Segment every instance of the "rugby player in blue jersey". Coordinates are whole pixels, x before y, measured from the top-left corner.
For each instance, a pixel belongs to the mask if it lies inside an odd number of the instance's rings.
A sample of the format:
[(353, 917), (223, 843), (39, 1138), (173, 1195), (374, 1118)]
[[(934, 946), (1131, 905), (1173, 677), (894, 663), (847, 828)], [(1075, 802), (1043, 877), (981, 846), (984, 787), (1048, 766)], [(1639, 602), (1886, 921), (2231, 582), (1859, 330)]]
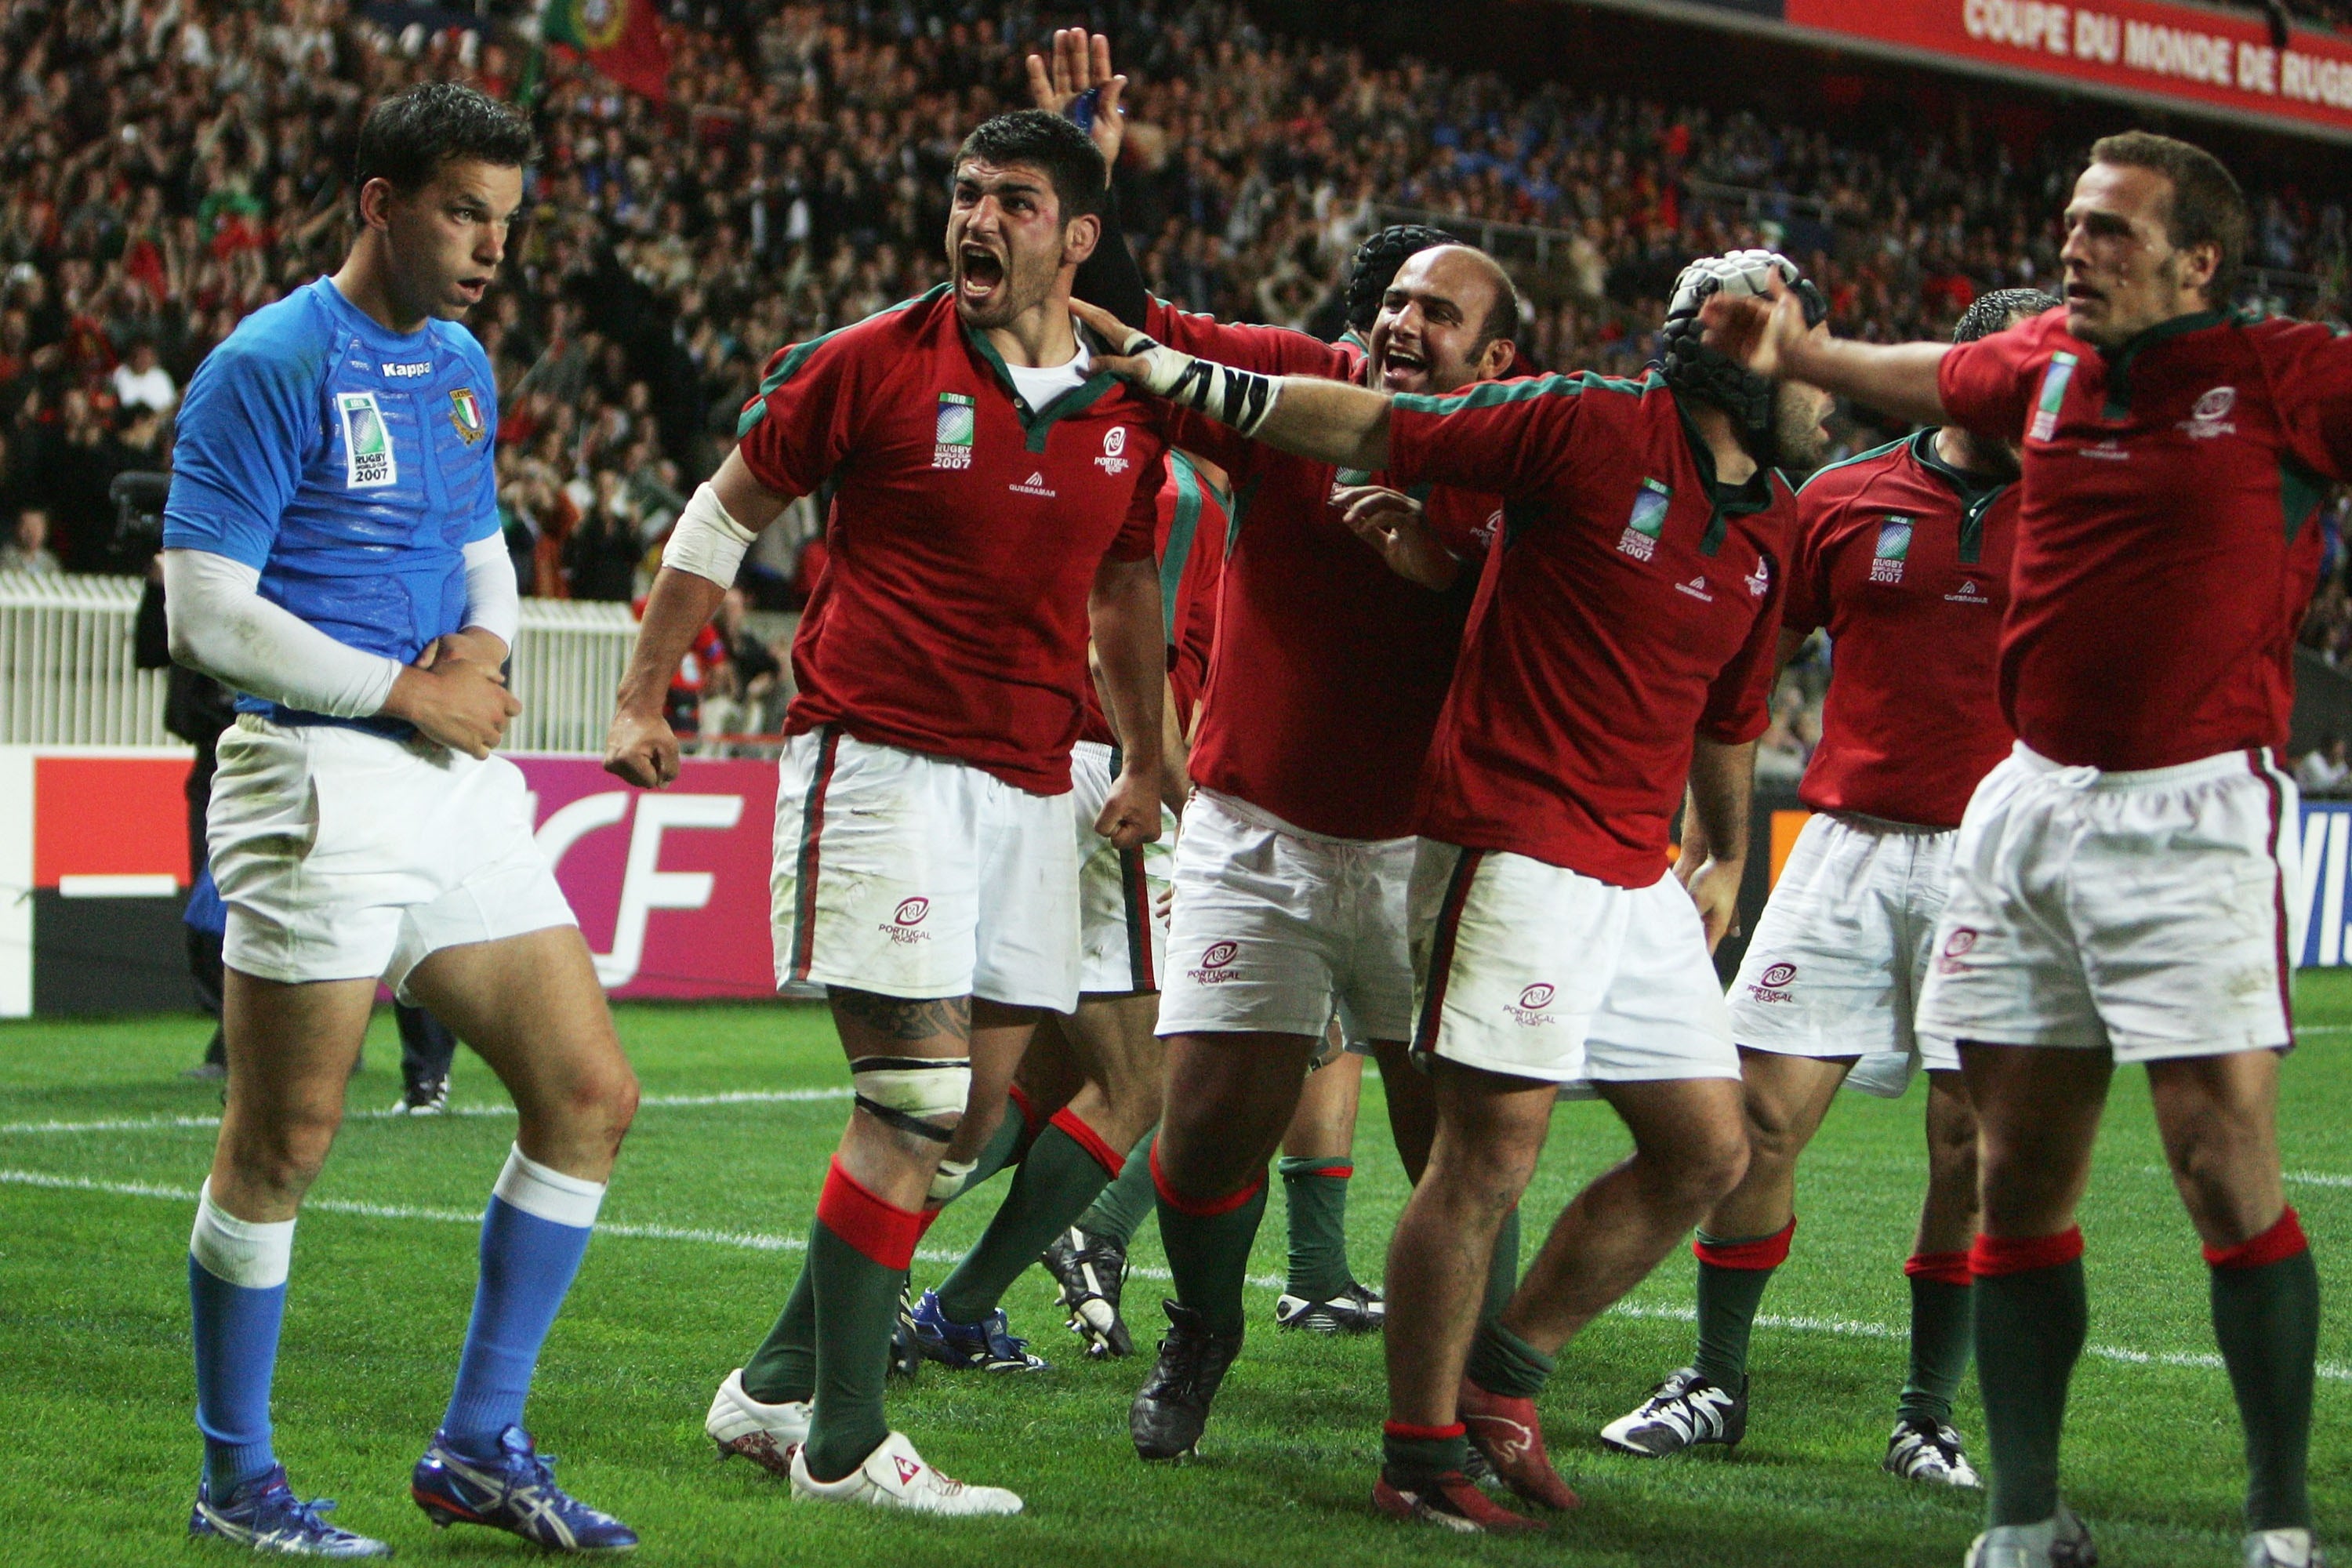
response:
[(412, 1477), (412, 1496), (435, 1524), (489, 1524), (552, 1549), (611, 1551), (636, 1543), (627, 1527), (562, 1492), (521, 1423), (533, 1363), (580, 1262), (637, 1092), (573, 916), (536, 845), (521, 773), (491, 752), (519, 707), (501, 677), (520, 607), (494, 506), (495, 389), (489, 361), (458, 320), (483, 297), (501, 259), (533, 140), (520, 115), (473, 89), (433, 82), (379, 103), (361, 131), (355, 169), (357, 237), (342, 268), (250, 316), (195, 372), (180, 416), (163, 554), (173, 656), (239, 691), (237, 721), (222, 737), (207, 824), (211, 865), (226, 905), (227, 1109), (189, 1247), (199, 1420), (206, 1458), (189, 1531), (269, 1552), (325, 1556), (383, 1556), (386, 1543), (333, 1527), (292, 1491), (272, 1449), (269, 1397), (298, 1205), (331, 1145), (380, 979), (448, 1023), (492, 1067), (516, 1101), (520, 1128), (482, 1223), (478, 1289), (451, 1402)]

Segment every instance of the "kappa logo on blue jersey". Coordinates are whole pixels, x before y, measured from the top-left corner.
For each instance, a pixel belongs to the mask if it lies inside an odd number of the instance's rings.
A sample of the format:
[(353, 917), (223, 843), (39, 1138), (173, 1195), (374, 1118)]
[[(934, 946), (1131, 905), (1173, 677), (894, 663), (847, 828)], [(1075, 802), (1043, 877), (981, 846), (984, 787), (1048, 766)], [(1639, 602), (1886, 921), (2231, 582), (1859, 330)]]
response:
[(341, 420), (346, 456), (346, 489), (382, 488), (397, 484), (396, 457), (375, 395), (373, 392), (338, 394), (336, 401)]
[(469, 445), (482, 437), (486, 433), (486, 422), (478, 398), (470, 388), (458, 388), (450, 393), (452, 422), (464, 442)]

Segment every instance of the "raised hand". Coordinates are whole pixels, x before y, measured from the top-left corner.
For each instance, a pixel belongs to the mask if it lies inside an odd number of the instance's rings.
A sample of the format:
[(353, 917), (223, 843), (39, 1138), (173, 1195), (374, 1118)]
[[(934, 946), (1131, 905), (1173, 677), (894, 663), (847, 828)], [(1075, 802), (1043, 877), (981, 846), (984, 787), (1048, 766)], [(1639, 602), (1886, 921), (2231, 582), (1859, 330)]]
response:
[(1765, 297), (1735, 297), (1720, 289), (1706, 300), (1697, 315), (1703, 329), (1702, 342), (1758, 374), (1775, 379), (1783, 374), (1788, 350), (1808, 334), (1802, 300), (1776, 276), (1768, 281)]
[(1128, 79), (1112, 71), (1109, 41), (1106, 35), (1089, 35), (1082, 28), (1064, 28), (1055, 33), (1049, 59), (1032, 53), (1026, 61), (1033, 106), (1067, 116), (1080, 96), (1091, 90), (1097, 95), (1087, 129), (1108, 168), (1115, 166), (1123, 143), (1125, 127), (1118, 102)]

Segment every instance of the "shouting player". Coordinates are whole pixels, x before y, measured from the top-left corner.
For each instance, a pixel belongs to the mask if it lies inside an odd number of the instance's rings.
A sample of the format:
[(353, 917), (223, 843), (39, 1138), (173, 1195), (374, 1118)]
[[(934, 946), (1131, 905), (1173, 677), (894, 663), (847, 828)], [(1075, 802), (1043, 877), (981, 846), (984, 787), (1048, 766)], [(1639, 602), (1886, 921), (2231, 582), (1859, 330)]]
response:
[(739, 424), (739, 447), (689, 503), (667, 550), (608, 740), (607, 767), (634, 783), (655, 787), (676, 776), (677, 742), (662, 718), (662, 694), (681, 654), (732, 582), (745, 547), (790, 500), (832, 482), (828, 567), (798, 635), (778, 804), (773, 892), (778, 982), (824, 984), (851, 1069), (856, 1102), (821, 1193), (803, 1278), (808, 1331), (795, 1342), (790, 1309), (751, 1377), (730, 1375), (713, 1407), (789, 1458), (793, 1495), (950, 1514), (1017, 1512), (1012, 1491), (958, 1484), (929, 1467), (884, 1416), (883, 1381), (904, 1271), (938, 1201), (961, 1188), (973, 1153), (1003, 1117), (1007, 1089), (1040, 1009), (1069, 1013), (1080, 995), (1077, 854), (1069, 815), (1070, 752), (1082, 723), (1089, 626), (1123, 759), (1093, 826), (1123, 851), (1160, 834), (1164, 639), (1152, 531), (1164, 465), (1154, 411), (1088, 365), (1067, 305), (1071, 276), (1098, 238), (1104, 166), (1087, 137), (1062, 118), (1024, 110), (985, 121), (958, 151), (946, 244), (953, 281), (837, 332), (779, 352)]
[(356, 154), (358, 237), (341, 269), (249, 316), (198, 368), (182, 411), (163, 557), (173, 657), (239, 690), (237, 721), (221, 740), (207, 825), (212, 869), (226, 906), (227, 1107), (189, 1247), (199, 1414), (206, 1460), (189, 1531), (275, 1553), (383, 1556), (388, 1545), (329, 1525), (290, 1489), (272, 1454), (268, 1403), (298, 1206), (331, 1145), (380, 980), (445, 1021), (490, 1064), (515, 1100), (520, 1124), (482, 1222), (478, 1289), (451, 1403), (412, 1479), (412, 1495), (436, 1524), (487, 1524), (563, 1551), (626, 1549), (635, 1533), (562, 1492), (520, 1422), (537, 1353), (579, 1266), (636, 1096), (583, 941), (533, 835), (523, 775), (491, 752), (519, 706), (499, 674), (517, 628), (519, 599), (494, 501), (495, 388), (489, 360), (459, 321), (494, 279), (533, 142), (520, 116), (470, 89), (436, 82), (378, 103), (362, 126)]
[[(1324, 461), (1388, 468), (1396, 482), (1494, 483), (1507, 498), (1503, 536), (1490, 552), (1415, 810), (1423, 841), (1412, 880), (1413, 952), (1421, 1001), (1414, 1048), (1432, 1067), (1437, 1104), (1434, 1144), (1390, 1247), (1387, 1352), (1391, 1403), (1376, 1507), (1465, 1531), (1539, 1528), (1485, 1498), (1463, 1475), (1472, 1433), (1497, 1475), (1523, 1496), (1555, 1510), (1577, 1504), (1546, 1457), (1533, 1402), (1565, 1340), (1637, 1282), (1740, 1179), (1746, 1158), (1737, 1053), (1708, 952), (1733, 920), (1746, 853), (1754, 739), (1765, 727), (1793, 498), (1769, 465), (1818, 461), (1825, 396), (1740, 374), (1689, 331), (1702, 300), (1726, 286), (1760, 292), (1765, 278), (1800, 283), (1816, 322), (1826, 310), (1784, 258), (1756, 250), (1693, 263), (1677, 281), (1664, 373), (1633, 381), (1548, 375), (1441, 396), (1397, 395), (1329, 381), (1260, 375), (1199, 359), (1087, 311), (1088, 325), (1127, 348), (1105, 366), (1265, 442)], [(1635, 1152), (1573, 1200), (1499, 1318), (1479, 1323), (1479, 1296), (1498, 1226), (1529, 1178), (1560, 1089), (1607, 1099), (1633, 1132)], [(1667, 871), (1667, 832), (1686, 778), (1713, 856), (1684, 889)]]
[(1969, 1553), (1974, 1568), (2042, 1568), (2091, 1562), (2088, 1533), (2058, 1495), (2058, 1454), (2068, 1381), (2086, 1331), (2079, 1204), (2115, 1064), (2144, 1063), (2166, 1157), (2209, 1264), (2213, 1326), (2238, 1403), (2249, 1467), (2245, 1568), (2303, 1568), (2316, 1561), (2305, 1470), (2319, 1304), (2315, 1268), (2282, 1182), (2275, 1121), (2281, 1057), (2293, 1045), (2288, 969), (2297, 945), (2296, 789), (2273, 759), (2288, 734), (2292, 645), (2324, 548), (2315, 518), (2328, 482), (2352, 479), (2352, 343), (2326, 327), (2233, 311), (2249, 219), (2237, 182), (2209, 153), (2169, 138), (2136, 132), (2099, 140), (2064, 211), (2064, 308), (1969, 345), (1870, 346), (1804, 336), (1786, 303), (1727, 302), (1709, 318), (1717, 337), (1755, 370), (1825, 385), (1903, 417), (1961, 425), (1989, 441), (2021, 441), (2021, 504), (1999, 667), (1999, 696), (2020, 742), (1976, 789), (1962, 823), (1916, 1027), (1955, 1039), (1980, 1124), (1982, 1229), (1972, 1248), (1976, 1349), (1991, 1461), (1988, 1528)]
[[(1794, 1232), (1795, 1166), (1841, 1086), (1898, 1097), (1919, 1065), (1927, 1068), (1928, 1190), (1906, 1273), (1912, 1298), (1910, 1363), (1884, 1467), (1906, 1479), (1979, 1485), (1949, 1415), (1970, 1342), (1969, 1244), (1976, 1215), (1975, 1123), (1950, 1042), (1915, 1038), (1911, 1019), (1945, 895), (1954, 833), (1973, 784), (2007, 753), (2013, 739), (1995, 699), (1994, 663), (2017, 508), (2014, 448), (1948, 425), (1822, 469), (1801, 488), (1779, 651), (1783, 665), (1818, 626), (1835, 648), (1822, 739), (1799, 793), (1811, 811), (1747, 950), (1728, 997), (1738, 1047), (1751, 1158), (1741, 1183), (1703, 1222), (1696, 1240), (1698, 1353), (1634, 1411), (1602, 1429), (1604, 1443), (1642, 1457), (1742, 1440), (1748, 1415), (1747, 1352), (1758, 1304)], [(1955, 341), (1972, 342), (2059, 304), (2038, 290), (2006, 290), (1979, 297), (1959, 321)], [(1684, 862), (1704, 856), (1694, 825), (1682, 842)]]

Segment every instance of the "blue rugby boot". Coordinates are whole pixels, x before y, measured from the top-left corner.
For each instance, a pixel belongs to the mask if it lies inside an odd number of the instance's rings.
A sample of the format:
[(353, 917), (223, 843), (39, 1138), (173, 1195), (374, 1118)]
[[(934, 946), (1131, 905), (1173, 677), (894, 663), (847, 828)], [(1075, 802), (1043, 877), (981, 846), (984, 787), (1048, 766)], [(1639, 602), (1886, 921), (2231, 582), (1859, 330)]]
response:
[(387, 1557), (393, 1553), (390, 1544), (327, 1524), (321, 1515), (335, 1506), (331, 1500), (299, 1500), (291, 1491), (282, 1465), (239, 1487), (220, 1503), (212, 1501), (208, 1480), (202, 1480), (188, 1528), (191, 1538), (212, 1538), (268, 1553), (341, 1558)]
[(958, 1323), (947, 1318), (939, 1302), (937, 1290), (927, 1290), (911, 1315), (917, 1343), (924, 1357), (955, 1369), (1010, 1373), (1047, 1370), (1048, 1363), (1028, 1351), (1026, 1340), (1010, 1334), (1006, 1315), (1001, 1307), (993, 1309), (975, 1323)]
[(499, 1459), (485, 1465), (454, 1452), (438, 1431), (412, 1474), (412, 1497), (437, 1529), (459, 1522), (500, 1529), (544, 1547), (561, 1551), (608, 1552), (632, 1550), (639, 1543), (636, 1534), (622, 1522), (569, 1496), (555, 1484), (552, 1457), (537, 1454), (530, 1436), (516, 1425), (500, 1433)]

